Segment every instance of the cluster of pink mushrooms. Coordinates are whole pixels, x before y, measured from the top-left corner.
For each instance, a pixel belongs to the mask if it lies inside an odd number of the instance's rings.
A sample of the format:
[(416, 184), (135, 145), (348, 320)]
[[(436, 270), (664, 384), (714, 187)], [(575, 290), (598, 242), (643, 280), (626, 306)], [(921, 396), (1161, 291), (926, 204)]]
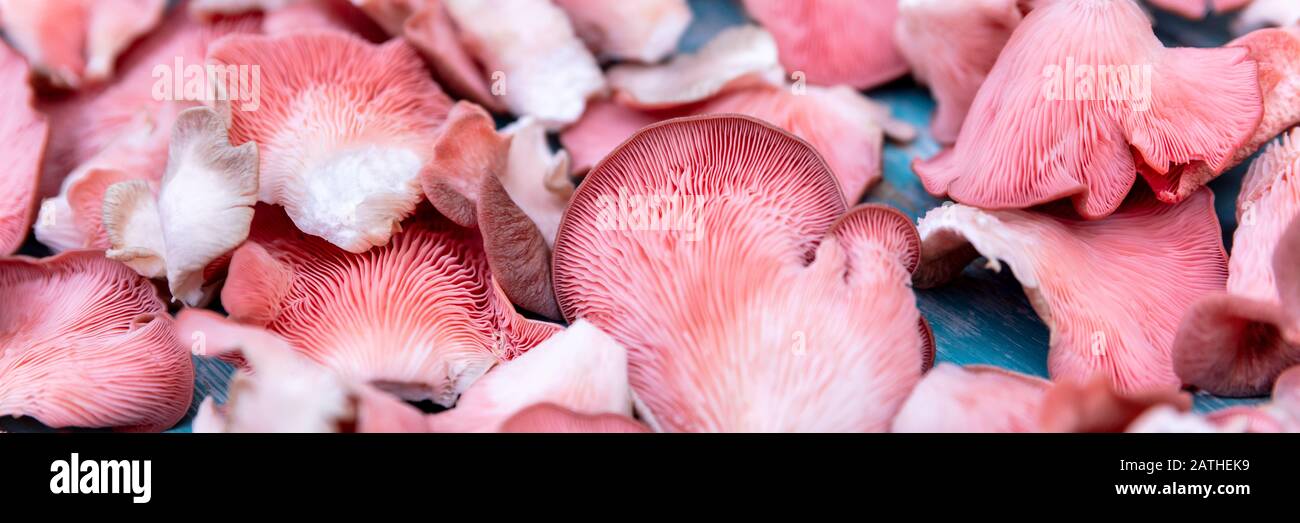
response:
[[(1150, 5), (1191, 18), (1235, 10), (1241, 38), (1219, 49), (1165, 48), (1136, 0), (744, 0), (754, 24), (727, 29), (693, 53), (676, 53), (693, 13), (684, 0), (0, 0), (0, 266), (0, 416), (29, 416), (48, 426), (159, 432), (184, 420), (194, 398), (194, 357), (224, 359), (238, 367), (225, 399), (202, 398), (194, 431), (524, 432), (947, 431), (1300, 431), (1300, 130), (1300, 2), (1288, 0), (1150, 0)], [(1050, 331), (1049, 381), (992, 367), (935, 364), (936, 344), (912, 289), (950, 282), (977, 258), (1011, 269)], [(857, 203), (881, 180), (884, 140), (911, 141), (918, 132), (860, 92), (910, 74), (931, 89), (938, 105), (930, 134), (947, 149), (913, 167), (927, 191), (952, 200), (914, 223), (897, 209)], [(1150, 90), (1139, 100), (1097, 94), (1061, 100), (1044, 97), (1044, 68), (1074, 60), (1151, 67)], [(1237, 202), (1238, 228), (1228, 257), (1208, 182), (1258, 152)], [(1273, 396), (1267, 404), (1192, 414), (1191, 389), (1227, 396)], [(55, 255), (39, 259), (14, 255), (31, 234)], [(212, 80), (214, 69), (242, 79), (237, 85)]]

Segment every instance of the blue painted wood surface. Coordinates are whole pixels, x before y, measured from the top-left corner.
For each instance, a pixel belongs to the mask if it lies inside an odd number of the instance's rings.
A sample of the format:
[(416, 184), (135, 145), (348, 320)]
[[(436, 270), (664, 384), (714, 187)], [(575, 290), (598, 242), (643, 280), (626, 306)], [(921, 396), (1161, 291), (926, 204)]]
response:
[[(1021, 372), (1045, 377), (1049, 332), (1031, 308), (1022, 289), (1009, 270), (995, 274), (976, 262), (957, 280), (943, 288), (917, 291), (920, 309), (933, 327), (938, 350), (938, 360), (959, 364), (990, 364)], [(884, 157), (884, 181), (867, 195), (866, 201), (887, 203), (916, 218), (942, 203), (925, 192), (910, 167), (915, 158), (929, 158), (941, 149), (928, 134), (928, 123), (935, 104), (926, 90), (906, 80), (867, 93), (873, 98), (889, 104), (895, 116), (921, 129), (920, 138), (909, 144), (887, 144)], [(696, 18), (681, 43), (682, 51), (694, 51), (722, 29), (747, 22), (744, 13), (733, 0), (690, 0)], [(1156, 19), (1157, 34), (1169, 45), (1204, 47), (1221, 45), (1230, 40), (1223, 17), (1203, 22), (1191, 22), (1158, 13)], [(190, 415), (205, 396), (212, 395), (224, 402), (227, 383), (233, 371), (229, 365), (212, 359), (196, 358), (196, 391)], [(1215, 191), (1217, 209), (1229, 247), (1231, 230), (1235, 229), (1234, 203), (1245, 168), (1239, 167), (1210, 184)], [(1199, 393), (1196, 397), (1196, 410), (1207, 411), (1239, 404), (1258, 403), (1261, 399), (1226, 399)], [(31, 422), (9, 420), (0, 425), (9, 430), (39, 430), (39, 426)], [(189, 418), (173, 431), (186, 432), (190, 429)]]

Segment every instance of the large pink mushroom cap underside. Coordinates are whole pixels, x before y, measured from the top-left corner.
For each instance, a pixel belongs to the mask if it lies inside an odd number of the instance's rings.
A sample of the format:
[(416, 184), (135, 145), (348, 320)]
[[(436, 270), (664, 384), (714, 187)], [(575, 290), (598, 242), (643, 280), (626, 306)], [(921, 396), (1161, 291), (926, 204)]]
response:
[(588, 319), (628, 349), (630, 379), (643, 418), (660, 431), (882, 431), (921, 372), (923, 343), (915, 301), (906, 279), (917, 257), (915, 231), (901, 214), (881, 207), (866, 207), (842, 217), (845, 204), (824, 162), (807, 144), (761, 121), (733, 115), (680, 118), (645, 128), (598, 165), (579, 188), (560, 228), (554, 255), (554, 284), (565, 317)]
[(427, 209), (403, 224), (403, 230), (389, 244), (355, 255), (297, 230), (278, 209), (263, 205), (256, 210), (250, 241), (234, 253), (221, 301), (235, 320), (264, 327), (281, 337), (301, 353), (346, 378), (374, 385), (410, 400), (432, 400), (449, 407), (470, 384), (498, 362), (509, 360), (536, 345), (556, 330), (556, 326), (527, 320), (517, 314), (493, 280), (476, 231), (458, 227)]
[(352, 252), (363, 252), (374, 246), (384, 245), (421, 200), (419, 175), (434, 158), (432, 145), (452, 103), (432, 80), (416, 52), (399, 39), (377, 46), (343, 33), (314, 31), (277, 37), (241, 36), (222, 40), (209, 52), (209, 61), (220, 65), (260, 64), (261, 87), (258, 101), (232, 103), (231, 143), (257, 142), (260, 155), (260, 201), (283, 205), (298, 228)]
[(778, 44), (782, 63), (789, 72), (817, 85), (846, 85), (860, 89), (876, 87), (907, 74), (908, 65), (893, 43), (893, 32), (899, 4), (894, 0), (744, 0), (748, 13), (775, 36)]
[(1005, 262), (1025, 288), (1032, 305), (1051, 330), (1048, 366), (1053, 379), (1085, 383), (1102, 376), (1121, 394), (1176, 389), (1182, 384), (1172, 369), (1171, 346), (1181, 318), (1197, 299), (1224, 289), (1228, 268), (1211, 194), (1207, 188), (1178, 206), (1166, 206), (1149, 196), (1137, 197), (1106, 220), (1090, 221), (1033, 211), (985, 211), (962, 205), (946, 206), (930, 211), (919, 226), (923, 240), (923, 262), (917, 277), (918, 285), (929, 287), (955, 278), (975, 256), (984, 255), (996, 271)]
[(177, 340), (172, 321), (152, 285), (122, 264), (108, 260), (98, 251), (77, 251), (38, 261), (20, 257), (0, 261), (0, 297), (7, 303), (20, 303), (24, 306), (0, 309), (0, 416), (29, 416), (51, 427), (111, 428), (136, 431), (161, 431), (174, 425), (186, 414), (192, 396), (193, 370), (188, 350)]
[(1078, 213), (1087, 218), (1101, 218), (1114, 213), (1129, 192), (1140, 168), (1147, 178), (1166, 175), (1180, 165), (1202, 161), (1216, 173), (1222, 172), (1259, 124), (1263, 110), (1255, 63), (1242, 48), (1200, 49), (1166, 49), (1152, 33), (1149, 20), (1137, 5), (1128, 1), (1059, 0), (1035, 7), (1015, 31), (972, 105), (955, 147), (914, 166), (929, 193), (949, 196), (958, 202), (990, 209), (1024, 208), (1070, 197)]
[(41, 166), (48, 138), (48, 124), (46, 118), (33, 108), (34, 95), (28, 84), (30, 70), (25, 61), (6, 45), (0, 43), (0, 109), (0, 157), (5, 158), (5, 166), (0, 178), (3, 182), (0, 192), (0, 255), (7, 255), (16, 251), (26, 238), (35, 213), (36, 195)]

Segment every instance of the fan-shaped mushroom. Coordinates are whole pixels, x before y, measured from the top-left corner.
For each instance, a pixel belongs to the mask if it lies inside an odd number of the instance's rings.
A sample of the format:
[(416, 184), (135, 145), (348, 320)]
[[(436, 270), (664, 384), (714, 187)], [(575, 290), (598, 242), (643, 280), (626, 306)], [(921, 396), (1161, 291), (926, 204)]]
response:
[(417, 54), (399, 39), (377, 47), (351, 35), (333, 32), (304, 32), (275, 37), (243, 35), (222, 40), (209, 52), (209, 61), (219, 65), (259, 64), (262, 76), (260, 100), (256, 107), (233, 103), (230, 141), (234, 144), (257, 142), (260, 156), (260, 201), (283, 205), (298, 228), (356, 254), (388, 242), (401, 220), (410, 215), (421, 198), (419, 175), (435, 159), (432, 145), (452, 103), (432, 81)]
[(461, 392), (498, 362), (510, 360), (541, 342), (559, 327), (529, 320), (518, 315), (493, 280), (477, 231), (461, 228), (425, 209), (408, 221), (388, 245), (355, 255), (297, 230), (279, 209), (262, 205), (256, 211), (249, 241), (235, 252), (221, 297), (233, 320), (262, 327), (280, 336), (302, 354), (344, 378), (374, 385), (409, 400), (431, 400), (450, 407)]
[(554, 276), (557, 298), (567, 319), (588, 319), (628, 349), (630, 381), (642, 416), (655, 429), (669, 431), (883, 431), (921, 372), (924, 340), (918, 327), (920, 319), (908, 281), (918, 253), (914, 227), (899, 212), (870, 205), (844, 215), (845, 204), (829, 167), (806, 142), (761, 121), (735, 114), (675, 119), (647, 127), (614, 151), (587, 176), (566, 212), (555, 246)]
[(912, 392), (892, 423), (892, 432), (1039, 432), (1039, 416), (1044, 395), (1052, 385), (1047, 380), (1015, 373), (995, 367), (981, 366), (960, 367), (944, 362), (928, 372)]
[[(1247, 49), (1249, 58), (1258, 63), (1258, 78), (1263, 98), (1264, 113), (1260, 123), (1250, 138), (1235, 151), (1228, 163), (1229, 168), (1247, 160), (1263, 146), (1282, 132), (1300, 123), (1300, 28), (1258, 30), (1235, 40), (1227, 45)], [(1195, 161), (1188, 164), (1173, 166), (1168, 173), (1162, 175), (1143, 168), (1140, 172), (1163, 201), (1176, 202), (1215, 178), (1219, 172), (1203, 161)]]
[[(1248, 140), (1258, 126), (1263, 111), (1256, 66), (1244, 48), (1196, 49), (1166, 49), (1152, 32), (1148, 18), (1133, 1), (1058, 0), (1035, 7), (1018, 26), (975, 99), (954, 148), (913, 166), (929, 193), (948, 196), (962, 203), (990, 209), (1024, 208), (1070, 197), (1078, 213), (1088, 218), (1106, 217), (1117, 209), (1133, 185), (1139, 168), (1157, 191), (1162, 184), (1151, 180), (1167, 176), (1180, 165), (1201, 161), (1215, 174), (1227, 168), (1235, 152)], [(1160, 197), (1174, 204), (1178, 199), (1161, 192)], [(1196, 185), (1174, 193), (1192, 194)]]
[(103, 223), (111, 248), (106, 254), (109, 258), (124, 262), (146, 277), (167, 279), (173, 297), (193, 307), (204, 301), (205, 269), (235, 249), (247, 238), (258, 193), (258, 157), (256, 144), (251, 142), (238, 147), (230, 146), (225, 120), (212, 109), (200, 107), (186, 110), (177, 119), (171, 140), (168, 164), (157, 197), (147, 182), (138, 180), (119, 183), (108, 187), (103, 197)]
[(916, 279), (918, 286), (927, 287), (953, 279), (978, 254), (985, 256), (994, 270), (1007, 263), (1028, 294), (1034, 308), (1051, 330), (1049, 370), (1054, 379), (1084, 383), (1099, 375), (1107, 378), (1120, 393), (1131, 394), (1153, 390), (1177, 389), (1181, 383), (1174, 373), (1170, 352), (1179, 320), (1198, 298), (1224, 289), (1228, 267), (1211, 193), (1206, 188), (1182, 204), (1169, 207), (1150, 197), (1136, 198), (1107, 220), (1091, 221), (1033, 211), (985, 211), (962, 205), (945, 206), (930, 211), (918, 225), (923, 239), (923, 262)]
[(1300, 131), (1294, 130), (1272, 146), (1251, 165), (1238, 200), (1238, 227), (1235, 233), (1226, 291), (1200, 300), (1184, 318), (1175, 341), (1174, 362), (1176, 371), (1183, 382), (1221, 395), (1244, 396), (1264, 394), (1282, 371), (1300, 362), (1300, 277), (1295, 268), (1300, 262), (1300, 159)]
[(893, 31), (898, 12), (898, 0), (745, 0), (744, 4), (749, 14), (774, 35), (780, 50), (781, 61), (787, 71), (802, 77), (812, 84), (831, 86), (846, 85), (860, 89), (876, 87), (906, 74), (909, 67), (893, 44)]
[(29, 416), (51, 427), (106, 427), (136, 431), (161, 431), (174, 425), (185, 415), (191, 400), (194, 376), (190, 355), (177, 337), (172, 321), (151, 283), (118, 262), (108, 260), (98, 251), (75, 251), (40, 260), (20, 257), (0, 259), (0, 301), (23, 306), (0, 308), (0, 416)]
[(158, 32), (151, 34), (122, 59), (119, 78), (111, 85), (46, 104), (42, 108), (50, 118), (50, 136), (44, 163), (40, 193), (45, 199), (35, 226), (36, 238), (56, 251), (90, 247), (109, 248), (108, 238), (102, 227), (103, 196), (109, 186), (120, 181), (143, 180), (155, 188), (164, 175), (173, 123), (180, 112), (196, 105), (208, 96), (198, 81), (207, 78), (202, 67), (209, 44), (223, 35), (257, 30), (257, 19), (225, 19), (209, 24), (199, 24), (181, 10), (176, 10)]

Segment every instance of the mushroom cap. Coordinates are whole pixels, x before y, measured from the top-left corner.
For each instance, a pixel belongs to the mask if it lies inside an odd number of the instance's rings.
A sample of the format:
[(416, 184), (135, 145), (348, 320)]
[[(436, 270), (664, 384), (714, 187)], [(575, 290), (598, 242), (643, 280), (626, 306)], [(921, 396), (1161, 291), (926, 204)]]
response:
[(0, 85), (4, 91), (0, 95), (0, 142), (4, 146), (5, 170), (0, 191), (0, 255), (7, 255), (16, 251), (25, 240), (36, 212), (37, 189), (49, 132), (46, 118), (33, 107), (34, 95), (28, 83), (30, 70), (25, 61), (4, 43), (0, 41)]
[(361, 254), (349, 253), (325, 241), (298, 231), (282, 212), (271, 206), (258, 206), (249, 240), (234, 253), (221, 301), (236, 321), (262, 327), (281, 337), (303, 355), (351, 381), (370, 384), (410, 400), (431, 400), (450, 407), (461, 392), (496, 364), (523, 354), (559, 328), (553, 325), (527, 320), (516, 313), (493, 279), (477, 231), (458, 227), (427, 208), (408, 221), (390, 243)]
[[(1293, 220), (1287, 230), (1276, 243), (1272, 264), (1276, 285), (1275, 298), (1252, 296), (1248, 294), (1221, 293), (1201, 299), (1184, 318), (1174, 345), (1174, 366), (1183, 382), (1220, 395), (1233, 396), (1263, 395), (1283, 371), (1300, 363), (1300, 312), (1300, 275), (1295, 267), (1300, 259), (1300, 220)], [(1247, 277), (1259, 279), (1269, 271), (1256, 268)], [(1236, 288), (1255, 288), (1238, 282)], [(1241, 245), (1243, 252), (1251, 247)]]
[(540, 403), (524, 409), (514, 415), (502, 425), (501, 432), (512, 433), (645, 433), (650, 432), (648, 427), (628, 417), (612, 414), (587, 415), (577, 413), (563, 407), (549, 403)]
[(19, 256), (0, 260), (0, 296), (8, 303), (23, 303), (23, 307), (7, 307), (0, 311), (0, 416), (29, 416), (50, 427), (112, 428), (135, 431), (160, 431), (175, 425), (186, 413), (192, 397), (194, 375), (190, 354), (178, 339), (170, 316), (151, 283), (120, 263), (105, 259), (99, 251), (77, 251), (39, 260)]
[(693, 13), (685, 0), (624, 0), (613, 2), (606, 0), (554, 0), (555, 4), (563, 10), (572, 22), (577, 35), (601, 58), (613, 60), (629, 60), (650, 63), (659, 61), (676, 50), (679, 40), (691, 23)]
[(711, 115), (670, 120), (643, 129), (602, 161), (579, 187), (561, 225), (553, 259), (556, 296), (567, 319), (588, 319), (628, 349), (629, 378), (643, 419), (654, 429), (668, 431), (884, 431), (907, 392), (921, 376), (923, 340), (918, 327), (920, 317), (907, 279), (917, 240), (913, 226), (900, 212), (868, 205), (844, 216), (845, 204), (828, 166), (807, 143), (760, 120), (736, 115)]
[(954, 148), (913, 166), (928, 191), (937, 196), (947, 195), (958, 202), (988, 209), (1025, 208), (1069, 197), (1080, 215), (1092, 219), (1108, 216), (1124, 202), (1140, 168), (1154, 189), (1164, 185), (1151, 179), (1168, 175), (1180, 165), (1203, 161), (1215, 174), (1227, 168), (1235, 152), (1252, 136), (1264, 113), (1255, 65), (1243, 48), (1196, 49), (1186, 48), (1166, 49), (1154, 35), (1146, 14), (1132, 1), (1059, 0), (1035, 7), (1017, 28), (976, 97)]
[(553, 319), (560, 318), (550, 281), (550, 244), (573, 187), (567, 176), (568, 166), (567, 155), (552, 156), (542, 127), (529, 117), (519, 120), (515, 127), (505, 132), (497, 132), (492, 118), (484, 109), (468, 102), (458, 102), (452, 109), (433, 146), (437, 161), (420, 175), (424, 194), (439, 212), (460, 226), (478, 228), (482, 234), (484, 250), (497, 282), (508, 297), (521, 307)]
[(441, 0), (426, 0), (423, 7), (410, 16), (401, 28), (401, 35), (419, 51), (432, 66), (439, 79), (451, 91), (461, 95), (495, 112), (505, 112), (507, 108), (503, 99), (493, 92), (483, 71), (464, 45), (459, 30), (447, 12)]
[(912, 70), (912, 76), (929, 87), (937, 103), (931, 131), (936, 141), (951, 145), (956, 139), (974, 98), (1014, 30), (1024, 17), (1019, 0), (970, 0), (959, 2), (947, 0), (903, 0), (898, 3), (899, 15), (894, 34), (894, 42)]
[(926, 374), (913, 390), (893, 421), (891, 431), (896, 432), (1037, 432), (1044, 396), (1052, 386), (1050, 381), (989, 366), (960, 367), (949, 363), (941, 363)]
[(138, 38), (159, 23), (167, 6), (166, 0), (45, 0), (37, 2), (25, 0), (0, 0), (0, 26), (17, 49), (30, 60), (35, 71), (57, 87), (75, 89), (89, 83), (98, 83), (112, 77), (118, 56)]
[(148, 184), (138, 180), (110, 186), (103, 198), (103, 224), (112, 246), (106, 256), (126, 263), (147, 277), (166, 277), (173, 297), (193, 307), (205, 299), (206, 269), (239, 246), (247, 238), (258, 193), (258, 157), (256, 144), (251, 142), (236, 147), (230, 146), (225, 120), (211, 108), (197, 107), (185, 111), (178, 117), (171, 140), (167, 169), (156, 197)]
[(223, 66), (258, 65), (261, 90), (257, 100), (236, 100), (231, 103), (230, 142), (236, 144), (256, 141), (260, 155), (260, 201), (283, 205), (298, 228), (356, 254), (386, 243), (421, 199), (420, 174), (435, 159), (431, 145), (452, 104), (433, 81), (415, 51), (399, 39), (377, 46), (341, 32), (308, 31), (281, 36), (239, 35), (220, 40), (209, 52), (208, 61)]
[(893, 31), (898, 12), (898, 0), (745, 0), (744, 5), (749, 14), (773, 34), (779, 47), (781, 61), (787, 71), (795, 74), (803, 73), (808, 82), (819, 85), (846, 85), (859, 89), (867, 89), (878, 86), (905, 75), (909, 68), (893, 42)]
[[(1227, 46), (1247, 49), (1249, 58), (1258, 64), (1258, 75), (1264, 110), (1260, 123), (1248, 140), (1237, 149), (1227, 164), (1229, 168), (1247, 160), (1263, 146), (1288, 129), (1300, 123), (1300, 28), (1263, 29), (1234, 40)], [(1188, 164), (1172, 166), (1169, 172), (1162, 175), (1143, 168), (1139, 171), (1164, 202), (1177, 203), (1189, 194), (1218, 176), (1219, 172), (1203, 161), (1195, 161)]]
[[(100, 225), (103, 213), (103, 197), (109, 186), (120, 181), (143, 180), (155, 188), (165, 174), (170, 136), (175, 120), (183, 110), (200, 105), (196, 99), (203, 93), (186, 92), (183, 71), (175, 68), (201, 67), (209, 45), (223, 35), (258, 30), (256, 18), (223, 19), (206, 25), (192, 19), (181, 9), (176, 9), (161, 28), (144, 39), (122, 58), (118, 78), (110, 85), (42, 104), (41, 109), (49, 116), (50, 134), (40, 188), (41, 197), (50, 198), (43, 204), (35, 228), (38, 240), (56, 250), (109, 247), (106, 233)], [(181, 91), (175, 91), (176, 80), (181, 80)], [(154, 71), (165, 73), (155, 78)]]
[(1179, 322), (1197, 299), (1225, 289), (1228, 265), (1210, 190), (1203, 189), (1178, 206), (1168, 206), (1149, 196), (1135, 198), (1106, 220), (1090, 221), (1037, 211), (984, 211), (963, 205), (944, 206), (930, 211), (918, 225), (923, 242), (921, 267), (915, 278), (919, 287), (935, 286), (956, 277), (976, 255), (983, 255), (995, 271), (1005, 262), (1023, 286), (1035, 310), (1052, 331), (1047, 364), (1053, 379), (1085, 383), (1098, 376), (1107, 377), (1119, 393), (1132, 394), (1153, 390), (1177, 389), (1181, 383), (1174, 372), (1170, 351)]
[(491, 370), (463, 393), (455, 408), (429, 417), (428, 426), (434, 432), (498, 432), (513, 415), (534, 404), (547, 403), (587, 415), (611, 414), (625, 416), (632, 415), (632, 397), (628, 382), (626, 351), (608, 335), (585, 320), (579, 320), (563, 331), (555, 334), (527, 352)]

